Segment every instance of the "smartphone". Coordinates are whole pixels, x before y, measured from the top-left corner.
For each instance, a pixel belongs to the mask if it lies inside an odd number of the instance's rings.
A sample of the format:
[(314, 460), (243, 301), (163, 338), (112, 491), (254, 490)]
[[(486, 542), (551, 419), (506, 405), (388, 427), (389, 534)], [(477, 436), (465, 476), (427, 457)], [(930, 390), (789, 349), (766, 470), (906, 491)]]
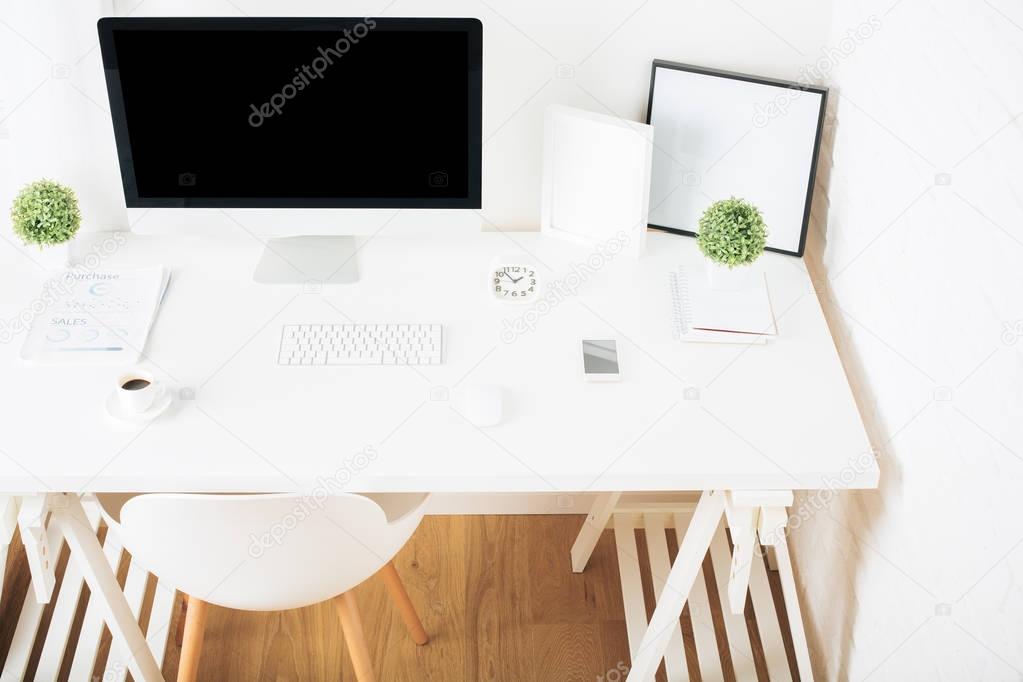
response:
[(595, 381), (616, 381), (620, 379), (620, 368), (616, 340), (582, 340), (583, 371), (585, 379)]

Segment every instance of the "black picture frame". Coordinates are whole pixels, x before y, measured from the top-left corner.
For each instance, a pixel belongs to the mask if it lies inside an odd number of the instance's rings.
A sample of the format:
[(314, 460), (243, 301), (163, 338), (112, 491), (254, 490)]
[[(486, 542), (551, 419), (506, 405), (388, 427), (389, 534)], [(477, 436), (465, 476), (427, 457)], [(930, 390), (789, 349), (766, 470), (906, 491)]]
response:
[[(791, 250), (768, 246), (766, 250), (800, 257), (804, 256), (813, 196), (827, 107), (828, 88), (788, 81), (658, 59), (652, 62), (649, 93), (645, 123), (651, 124), (657, 73), (661, 68), (688, 72), (713, 77), (717, 77), (776, 87), (789, 90), (795, 89), (820, 95), (821, 99), (817, 120), (811, 161), (809, 169), (801, 230), (798, 246), (795, 250)], [(650, 223), (648, 227), (662, 231), (689, 236), (696, 236), (694, 231)]]
[(372, 17), (379, 29), (409, 31), (464, 31), (468, 38), (469, 67), (467, 75), (469, 117), (467, 174), (469, 192), (463, 197), (201, 197), (161, 197), (139, 196), (114, 41), (115, 31), (202, 31), (207, 30), (336, 31), (351, 30), (367, 17), (282, 18), (276, 17), (225, 18), (221, 17), (157, 17), (153, 18), (103, 17), (96, 23), (126, 204), (127, 208), (384, 208), (477, 209), (482, 207), (482, 61), (483, 24), (478, 18), (408, 18)]

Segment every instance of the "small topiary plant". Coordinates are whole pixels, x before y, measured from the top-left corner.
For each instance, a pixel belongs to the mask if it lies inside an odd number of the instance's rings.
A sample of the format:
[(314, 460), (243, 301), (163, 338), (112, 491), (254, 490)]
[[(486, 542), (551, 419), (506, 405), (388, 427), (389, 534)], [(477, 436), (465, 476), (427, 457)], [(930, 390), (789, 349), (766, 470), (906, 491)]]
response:
[(71, 239), (79, 229), (81, 221), (81, 214), (76, 196), (71, 189), (52, 180), (42, 179), (31, 183), (24, 187), (14, 200), (10, 211), (14, 232), (27, 244), (38, 244), (40, 247), (63, 243)]
[(706, 210), (700, 219), (697, 240), (698, 245), (702, 253), (711, 260), (729, 268), (751, 264), (764, 252), (768, 231), (760, 211), (752, 204), (742, 199), (733, 197), (728, 199), (715, 202)]

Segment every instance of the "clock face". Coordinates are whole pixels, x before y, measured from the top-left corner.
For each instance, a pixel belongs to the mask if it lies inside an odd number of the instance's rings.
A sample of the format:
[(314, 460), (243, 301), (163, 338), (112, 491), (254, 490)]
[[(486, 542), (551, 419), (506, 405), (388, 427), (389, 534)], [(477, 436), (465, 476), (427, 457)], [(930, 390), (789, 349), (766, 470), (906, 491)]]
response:
[(502, 301), (523, 303), (534, 300), (539, 294), (538, 280), (535, 268), (531, 265), (525, 264), (498, 264), (491, 269), (490, 289), (495, 298)]

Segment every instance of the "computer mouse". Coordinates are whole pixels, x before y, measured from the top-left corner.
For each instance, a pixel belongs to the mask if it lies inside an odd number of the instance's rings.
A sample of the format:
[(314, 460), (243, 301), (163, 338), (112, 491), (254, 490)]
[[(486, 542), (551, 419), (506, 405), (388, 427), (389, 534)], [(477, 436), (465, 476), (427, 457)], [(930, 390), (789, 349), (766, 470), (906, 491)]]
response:
[(504, 399), (503, 390), (500, 386), (490, 385), (473, 385), (465, 388), (459, 393), (457, 409), (472, 423), (481, 427), (493, 426), (499, 423), (503, 417), (504, 407)]

